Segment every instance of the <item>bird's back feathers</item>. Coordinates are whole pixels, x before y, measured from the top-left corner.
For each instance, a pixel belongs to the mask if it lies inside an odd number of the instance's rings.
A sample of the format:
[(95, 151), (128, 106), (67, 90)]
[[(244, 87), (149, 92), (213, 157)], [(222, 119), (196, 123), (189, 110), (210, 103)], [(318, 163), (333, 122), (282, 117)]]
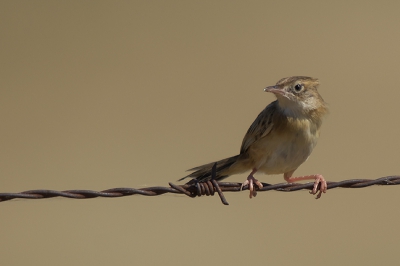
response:
[(273, 126), (273, 117), (276, 112), (277, 106), (278, 106), (277, 101), (274, 101), (265, 108), (257, 117), (248, 130), (246, 134), (243, 139), (240, 151), (241, 154), (247, 151), (250, 146), (255, 142), (260, 139), (264, 137), (272, 130)]

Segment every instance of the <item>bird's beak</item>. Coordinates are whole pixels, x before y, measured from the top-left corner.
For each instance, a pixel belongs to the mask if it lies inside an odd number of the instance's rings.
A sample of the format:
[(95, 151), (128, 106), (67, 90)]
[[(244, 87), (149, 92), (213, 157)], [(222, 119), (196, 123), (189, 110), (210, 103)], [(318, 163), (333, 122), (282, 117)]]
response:
[(268, 87), (267, 87), (263, 90), (266, 92), (270, 92), (276, 94), (284, 95), (284, 90), (281, 88), (276, 87), (278, 86), (270, 86)]

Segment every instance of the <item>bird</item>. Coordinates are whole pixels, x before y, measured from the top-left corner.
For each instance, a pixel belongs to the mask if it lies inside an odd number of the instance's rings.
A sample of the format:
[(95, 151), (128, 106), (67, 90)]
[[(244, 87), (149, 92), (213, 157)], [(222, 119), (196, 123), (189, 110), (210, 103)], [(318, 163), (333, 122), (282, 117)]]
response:
[[(323, 119), (329, 111), (326, 103), (318, 92), (319, 79), (305, 76), (291, 76), (279, 80), (275, 85), (266, 87), (263, 91), (272, 93), (276, 96), (276, 100), (267, 105), (256, 118), (248, 130), (243, 139), (239, 154), (216, 162), (215, 180), (219, 181), (232, 175), (250, 171), (248, 177), (242, 184), (240, 189), (247, 185), (250, 191), (250, 198), (257, 196), (256, 186), (260, 189), (264, 186), (253, 175), (260, 172), (270, 175), (283, 174), (284, 180), (290, 183), (303, 180), (314, 180), (313, 190), (309, 192), (319, 198), (327, 191), (327, 184), (325, 178), (320, 174), (316, 174), (297, 177), (293, 176), (296, 169), (307, 160), (317, 143)], [(178, 180), (180, 181), (186, 178), (193, 178), (185, 184), (193, 184), (197, 182), (205, 182), (211, 179), (214, 162), (192, 168), (188, 170), (193, 172)]]

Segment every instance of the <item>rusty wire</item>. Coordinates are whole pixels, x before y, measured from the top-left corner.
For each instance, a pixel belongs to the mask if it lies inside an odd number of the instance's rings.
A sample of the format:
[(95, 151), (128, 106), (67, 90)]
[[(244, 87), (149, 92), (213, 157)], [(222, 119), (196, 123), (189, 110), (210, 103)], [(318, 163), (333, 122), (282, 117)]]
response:
[[(135, 195), (156, 196), (167, 193), (184, 194), (190, 197), (195, 197), (204, 195), (211, 196), (217, 192), (221, 200), (224, 205), (229, 205), (222, 192), (240, 192), (241, 183), (229, 182), (218, 182), (213, 179), (207, 182), (192, 184), (177, 185), (169, 183), (170, 187), (149, 187), (137, 189), (133, 188), (114, 188), (101, 191), (83, 190), (68, 190), (64, 191), (46, 190), (33, 190), (16, 193), (0, 193), (0, 202), (6, 201), (19, 198), (28, 199), (40, 199), (56, 197), (62, 197), (78, 199), (86, 199), (100, 197), (107, 197), (111, 198)], [(327, 182), (327, 189), (340, 188), (362, 188), (374, 185), (400, 185), (400, 176), (388, 176), (372, 180), (368, 179), (354, 179), (337, 182)], [(291, 183), (282, 183), (273, 185), (266, 183), (262, 183), (264, 187), (257, 191), (259, 192), (272, 190), (284, 192), (289, 192), (301, 190), (312, 190), (314, 183), (305, 183), (307, 184)], [(242, 190), (248, 190), (248, 186), (244, 186)]]

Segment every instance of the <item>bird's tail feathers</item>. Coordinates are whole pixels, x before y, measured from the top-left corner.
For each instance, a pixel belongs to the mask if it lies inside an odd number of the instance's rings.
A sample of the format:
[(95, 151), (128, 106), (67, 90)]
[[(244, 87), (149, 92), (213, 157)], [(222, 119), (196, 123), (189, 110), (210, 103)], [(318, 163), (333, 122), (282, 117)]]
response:
[(198, 166), (188, 170), (186, 171), (193, 171), (192, 173), (178, 180), (181, 181), (186, 178), (192, 178), (197, 180), (193, 180), (189, 181), (189, 183), (193, 183), (197, 181), (201, 182), (202, 181), (210, 180), (211, 178), (211, 171), (214, 164), (217, 163), (216, 167), (216, 180), (220, 180), (228, 176), (230, 176), (229, 175), (225, 170), (231, 166), (236, 162), (239, 155), (238, 155), (231, 157), (220, 160), (216, 162), (209, 163), (204, 165)]

